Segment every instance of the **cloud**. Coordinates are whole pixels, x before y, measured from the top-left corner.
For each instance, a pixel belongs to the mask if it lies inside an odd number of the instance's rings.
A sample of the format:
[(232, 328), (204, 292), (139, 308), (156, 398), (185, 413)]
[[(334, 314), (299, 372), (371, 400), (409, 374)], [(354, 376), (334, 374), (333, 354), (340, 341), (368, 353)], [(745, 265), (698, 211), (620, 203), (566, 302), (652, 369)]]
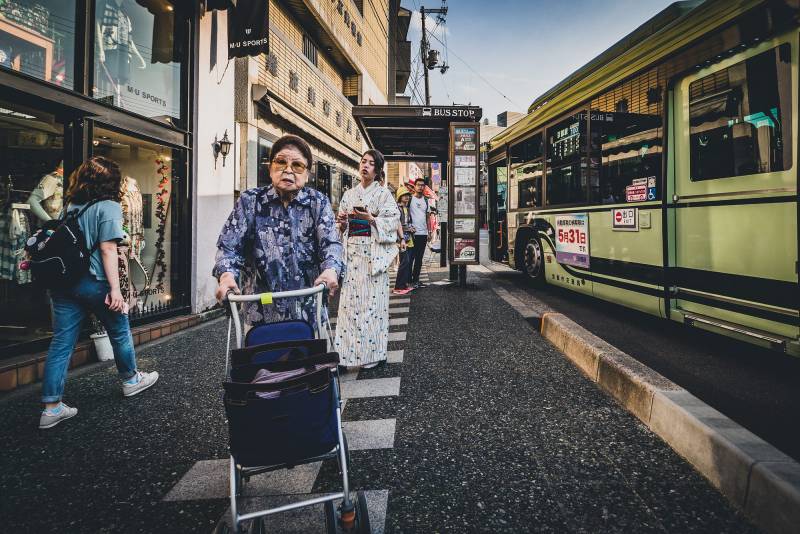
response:
[[(444, 23), (437, 26), (436, 19), (430, 15), (426, 15), (426, 30), (440, 38), (451, 35), (449, 28)], [(419, 11), (413, 11), (411, 16), (410, 29), (418, 34), (421, 33), (421, 15)]]

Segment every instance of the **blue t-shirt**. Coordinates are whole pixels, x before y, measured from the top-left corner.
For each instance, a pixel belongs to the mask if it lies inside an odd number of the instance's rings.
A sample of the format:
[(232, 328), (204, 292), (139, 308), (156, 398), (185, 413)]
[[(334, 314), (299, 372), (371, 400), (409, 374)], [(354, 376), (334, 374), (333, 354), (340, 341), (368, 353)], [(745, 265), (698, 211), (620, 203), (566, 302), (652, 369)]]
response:
[[(103, 266), (101, 254), (99, 248), (99, 243), (107, 241), (121, 241), (125, 235), (123, 228), (123, 216), (120, 203), (112, 200), (102, 200), (90, 206), (79, 218), (79, 225), (84, 234), (86, 242), (86, 247), (90, 250), (97, 245), (90, 258), (90, 272), (99, 280), (107, 280)], [(69, 204), (67, 210), (81, 210), (86, 204)]]

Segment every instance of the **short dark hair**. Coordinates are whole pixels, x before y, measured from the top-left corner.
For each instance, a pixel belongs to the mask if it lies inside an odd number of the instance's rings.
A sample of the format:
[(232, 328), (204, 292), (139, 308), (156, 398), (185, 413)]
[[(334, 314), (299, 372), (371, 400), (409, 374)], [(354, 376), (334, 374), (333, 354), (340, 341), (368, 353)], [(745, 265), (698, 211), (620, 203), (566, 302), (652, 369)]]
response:
[(375, 164), (376, 178), (379, 182), (381, 179), (385, 162), (385, 158), (383, 154), (379, 151), (375, 149), (369, 149), (362, 154), (362, 158), (367, 155), (370, 155), (373, 159)]
[(67, 203), (82, 204), (94, 200), (111, 200), (119, 202), (122, 197), (121, 189), (122, 177), (119, 165), (111, 159), (101, 156), (95, 156), (86, 160), (73, 172), (69, 178), (67, 191), (65, 195)]
[(300, 151), (303, 156), (307, 161), (307, 166), (310, 172), (313, 161), (312, 153), (308, 143), (298, 136), (292, 135), (284, 135), (275, 142), (271, 148), (269, 158), (271, 162), (280, 151), (290, 145)]

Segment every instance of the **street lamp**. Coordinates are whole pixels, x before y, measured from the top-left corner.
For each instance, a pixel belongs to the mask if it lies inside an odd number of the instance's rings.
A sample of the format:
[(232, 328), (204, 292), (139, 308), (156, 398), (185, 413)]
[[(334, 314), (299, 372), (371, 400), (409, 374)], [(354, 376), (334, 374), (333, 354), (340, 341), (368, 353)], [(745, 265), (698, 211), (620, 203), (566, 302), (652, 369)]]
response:
[(218, 156), (221, 154), (223, 158), (223, 167), (225, 166), (225, 162), (226, 158), (229, 154), (232, 143), (229, 139), (227, 134), (227, 130), (226, 128), (222, 139), (218, 140), (216, 134), (213, 145), (215, 165), (215, 170)]

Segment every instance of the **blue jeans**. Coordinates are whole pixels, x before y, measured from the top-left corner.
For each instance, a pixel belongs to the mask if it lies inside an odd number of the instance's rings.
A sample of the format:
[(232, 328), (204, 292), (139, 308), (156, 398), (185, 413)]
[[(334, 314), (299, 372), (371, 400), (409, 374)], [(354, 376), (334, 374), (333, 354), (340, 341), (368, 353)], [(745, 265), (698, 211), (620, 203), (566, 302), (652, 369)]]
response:
[(123, 380), (133, 377), (137, 371), (133, 340), (127, 315), (109, 310), (104, 301), (110, 290), (109, 282), (97, 280), (92, 274), (88, 273), (74, 287), (67, 290), (52, 291), (51, 296), (53, 320), (53, 336), (46, 359), (42, 389), (42, 403), (52, 403), (60, 401), (63, 394), (70, 359), (81, 329), (82, 323), (88, 312), (92, 312), (104, 326), (107, 332), (112, 346), (117, 369)]
[(396, 278), (395, 289), (405, 289), (409, 286), (411, 274), (411, 268), (410, 257), (413, 252), (413, 247), (412, 249), (408, 249), (399, 252), (399, 265)]

